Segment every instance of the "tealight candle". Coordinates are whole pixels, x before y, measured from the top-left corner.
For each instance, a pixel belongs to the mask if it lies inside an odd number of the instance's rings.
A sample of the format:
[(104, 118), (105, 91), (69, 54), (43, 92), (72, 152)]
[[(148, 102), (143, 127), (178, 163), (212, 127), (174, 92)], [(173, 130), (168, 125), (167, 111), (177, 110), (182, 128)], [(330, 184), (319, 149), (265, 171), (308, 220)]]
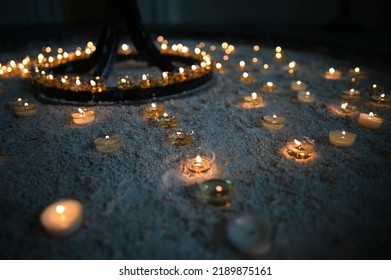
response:
[(363, 127), (373, 129), (378, 129), (381, 125), (383, 121), (383, 119), (370, 112), (369, 114), (362, 113), (361, 112), (359, 116), (358, 123)]
[(346, 102), (344, 103), (342, 103), (339, 110), (341, 113), (347, 116), (351, 116), (357, 114), (358, 112), (356, 107), (355, 106), (351, 106)]
[(286, 119), (282, 117), (278, 117), (275, 114), (271, 116), (263, 116), (261, 121), (262, 126), (270, 130), (279, 130), (283, 128), (284, 126), (285, 120)]
[(333, 68), (329, 68), (326, 72), (324, 77), (327, 79), (331, 80), (335, 80), (340, 79), (342, 75), (341, 71), (337, 70)]
[(343, 91), (343, 93), (342, 98), (351, 100), (354, 99), (358, 99), (360, 96), (360, 91), (358, 90), (354, 90), (356, 89), (352, 88), (349, 90)]
[(26, 117), (31, 116), (36, 114), (36, 109), (35, 105), (27, 102), (24, 102), (23, 106), (14, 106), (13, 109), (16, 116), (21, 117)]
[(387, 95), (382, 91), (377, 91), (373, 93), (370, 95), (371, 100), (370, 104), (375, 107), (379, 107), (388, 108), (391, 106), (391, 95)]
[(178, 118), (176, 115), (165, 112), (164, 111), (163, 115), (157, 118), (157, 125), (160, 127), (165, 129), (170, 128), (176, 127), (178, 123)]
[(204, 149), (198, 148), (196, 154), (194, 155), (187, 155), (184, 164), (184, 169), (185, 173), (189, 172), (193, 174), (200, 174), (205, 173), (210, 170), (215, 159), (215, 155), (214, 152), (208, 149)]
[(246, 84), (253, 83), (255, 79), (254, 78), (252, 75), (247, 72), (243, 72), (241, 77), (240, 80), (241, 82)]
[(163, 104), (160, 104), (153, 102), (152, 103), (144, 107), (142, 113), (143, 114), (145, 119), (148, 120), (153, 120), (158, 118), (163, 115), (164, 111), (165, 113), (165, 106), (164, 108)]
[(315, 144), (313, 140), (305, 137), (303, 141), (299, 141), (295, 138), (294, 141), (289, 141), (286, 145), (286, 150), (289, 156), (290, 156), (297, 159), (306, 159), (310, 157), (311, 157), (314, 152), (315, 146)]
[(287, 71), (289, 76), (293, 76), (297, 71), (297, 63), (294, 61), (290, 61), (292, 62), (289, 62)]
[(245, 108), (258, 108), (264, 106), (264, 101), (262, 96), (258, 96), (256, 92), (252, 92), (250, 96), (244, 96), (243, 98), (242, 107)]
[(268, 81), (270, 82), (268, 82), (264, 84), (263, 84), (261, 89), (265, 92), (275, 92), (277, 89), (278, 88), (277, 85), (272, 82)]
[(297, 95), (297, 97), (299, 101), (307, 103), (314, 102), (316, 97), (315, 95), (310, 93), (310, 91), (299, 91)]
[(299, 80), (295, 82), (292, 82), (291, 85), (291, 89), (297, 91), (303, 91), (307, 89), (307, 84)]
[(207, 203), (213, 206), (218, 207), (225, 208), (229, 208), (236, 188), (234, 184), (230, 180), (222, 179), (212, 179), (205, 181), (200, 184), (200, 194), (202, 199)]
[(192, 131), (188, 132), (183, 130), (184, 129), (178, 129), (170, 131), (169, 131), (168, 135), (167, 133), (166, 141), (171, 145), (175, 147), (182, 146), (192, 143), (193, 139), (193, 136), (194, 132)]
[(8, 102), (9, 107), (12, 109), (15, 107), (23, 107), (24, 105), (24, 103), (28, 102), (28, 100), (24, 98), (19, 97), (19, 98), (16, 99), (16, 100)]
[(121, 135), (119, 134), (112, 134), (110, 135), (105, 135), (105, 136), (94, 139), (95, 147), (98, 152), (105, 153), (109, 153), (113, 152), (117, 150), (121, 147)]
[(60, 237), (64, 237), (69, 235), (75, 232), (81, 226), (83, 217), (83, 208), (80, 202), (75, 200), (67, 199), (63, 199), (55, 202), (44, 209), (40, 216), (40, 221), (45, 230), (51, 235)]
[(352, 146), (356, 138), (356, 134), (348, 132), (344, 131), (333, 131), (329, 133), (329, 141), (333, 146), (340, 147), (348, 147)]
[(244, 254), (251, 256), (258, 256), (266, 253), (270, 250), (271, 244), (271, 228), (267, 220), (263, 219), (258, 216), (252, 215), (242, 215), (235, 218), (228, 223), (227, 230), (227, 237), (230, 243), (239, 251)]
[(76, 125), (84, 125), (93, 122), (95, 118), (94, 110), (90, 108), (86, 108), (84, 107), (82, 108), (78, 108), (78, 112), (75, 112), (71, 114), (73, 121)]

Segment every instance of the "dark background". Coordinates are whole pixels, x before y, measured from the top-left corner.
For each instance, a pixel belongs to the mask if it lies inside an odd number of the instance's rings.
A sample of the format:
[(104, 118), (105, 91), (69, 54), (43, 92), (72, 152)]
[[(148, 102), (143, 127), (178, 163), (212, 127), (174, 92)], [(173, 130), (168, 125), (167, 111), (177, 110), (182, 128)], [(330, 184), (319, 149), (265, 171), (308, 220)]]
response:
[[(258, 43), (273, 41), (273, 43), (307, 43), (311, 48), (313, 44), (329, 44), (349, 47), (358, 50), (379, 52), (386, 57), (390, 57), (391, 39), (389, 35), (391, 28), (386, 1), (376, 0), (369, 1), (359, 0), (329, 0), (325, 1), (303, 0), (278, 0), (270, 1), (262, 0), (258, 1), (212, 0), (183, 1), (177, 0), (140, 0), (139, 3), (145, 25), (151, 33), (172, 36), (180, 36), (218, 39), (231, 38), (250, 38), (254, 40), (264, 40)], [(24, 0), (1, 1), (0, 31), (2, 38), (0, 47), (3, 51), (20, 47), (28, 40), (64, 40), (72, 36), (89, 36), (92, 40), (97, 38), (103, 20), (104, 8), (104, 0)]]

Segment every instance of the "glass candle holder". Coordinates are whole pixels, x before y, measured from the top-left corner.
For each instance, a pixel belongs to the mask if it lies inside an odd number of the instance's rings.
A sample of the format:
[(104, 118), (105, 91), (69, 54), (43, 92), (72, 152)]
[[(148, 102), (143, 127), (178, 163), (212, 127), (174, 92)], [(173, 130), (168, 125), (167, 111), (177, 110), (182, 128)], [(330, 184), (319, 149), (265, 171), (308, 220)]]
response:
[(75, 125), (84, 125), (93, 122), (95, 119), (95, 114), (93, 109), (91, 108), (81, 107), (83, 108), (78, 108), (78, 111), (71, 114), (72, 119)]
[(285, 123), (285, 118), (281, 117), (276, 116), (278, 115), (273, 115), (271, 116), (263, 116), (261, 120), (261, 125), (266, 128), (270, 130), (279, 130), (283, 128)]
[(24, 106), (17, 106), (13, 107), (14, 113), (17, 117), (26, 117), (30, 116), (35, 115), (37, 111), (35, 105), (31, 103), (26, 102), (22, 105)]
[(314, 140), (310, 139), (307, 137), (303, 137), (303, 140), (300, 141), (296, 139), (292, 140), (294, 141), (289, 141), (286, 145), (286, 150), (289, 156), (290, 156), (297, 159), (306, 159), (310, 157), (311, 157), (315, 150), (315, 144)]
[(373, 93), (370, 96), (371, 101), (370, 104), (375, 107), (378, 107), (387, 108), (391, 107), (391, 95), (387, 95), (381, 90), (380, 90)]
[(158, 127), (165, 128), (163, 129), (173, 128), (177, 126), (178, 122), (178, 118), (176, 114), (174, 114), (165, 112), (161, 115), (163, 116), (158, 117), (156, 122)]
[(209, 149), (205, 149), (199, 148), (197, 150), (186, 154), (184, 161), (184, 172), (186, 173), (197, 174), (201, 174), (205, 173), (211, 169), (213, 164), (215, 160), (215, 155), (213, 151)]
[(342, 98), (348, 100), (355, 100), (359, 98), (360, 98), (360, 91), (358, 90), (354, 90), (356, 89), (352, 88), (349, 90), (343, 91)]
[(121, 135), (119, 134), (107, 134), (107, 135), (99, 137), (95, 139), (94, 140), (95, 147), (98, 152), (103, 153), (109, 153), (113, 152), (117, 150), (121, 147)]
[(242, 106), (244, 108), (256, 108), (263, 107), (264, 105), (264, 101), (262, 96), (257, 96), (259, 95), (255, 92), (252, 92), (251, 95), (245, 96), (243, 97)]
[(143, 117), (147, 120), (155, 120), (161, 116), (162, 116), (165, 111), (165, 108), (163, 104), (152, 102), (152, 103), (147, 105), (143, 107), (142, 112)]
[(309, 103), (314, 102), (316, 98), (315, 94), (311, 94), (310, 91), (299, 91), (297, 95), (298, 100), (305, 103)]
[(193, 136), (194, 132), (192, 131), (186, 131), (182, 129), (174, 129), (172, 130), (171, 130), (167, 133), (166, 140), (169, 144), (175, 147), (183, 146), (188, 144), (192, 143), (193, 139)]
[(235, 192), (236, 187), (230, 180), (224, 179), (211, 179), (201, 183), (199, 187), (200, 191), (201, 198), (207, 203), (213, 206), (221, 208), (229, 208)]
[(227, 237), (232, 246), (236, 248), (240, 253), (251, 256), (258, 256), (266, 253), (270, 250), (272, 242), (271, 241), (271, 228), (269, 220), (260, 216), (251, 214), (237, 216), (228, 222), (227, 229)]
[(278, 86), (272, 82), (270, 82), (270, 81), (262, 85), (261, 89), (263, 90), (261, 91), (268, 92), (268, 93), (275, 92), (278, 88)]

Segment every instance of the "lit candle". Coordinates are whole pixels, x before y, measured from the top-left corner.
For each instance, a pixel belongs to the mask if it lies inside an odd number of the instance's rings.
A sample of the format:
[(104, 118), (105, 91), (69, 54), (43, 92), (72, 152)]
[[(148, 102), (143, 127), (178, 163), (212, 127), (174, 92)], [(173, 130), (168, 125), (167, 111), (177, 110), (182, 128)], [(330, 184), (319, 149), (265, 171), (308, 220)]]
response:
[(184, 166), (186, 174), (187, 173), (189, 172), (193, 174), (202, 174), (210, 170), (215, 159), (215, 155), (211, 150), (198, 148), (196, 153), (194, 157), (194, 155), (187, 155), (185, 161)]
[(305, 91), (307, 88), (307, 84), (299, 80), (295, 82), (292, 82), (291, 85), (291, 89), (297, 91)]
[(194, 132), (192, 131), (188, 132), (181, 129), (175, 129), (177, 130), (169, 131), (169, 133), (167, 135), (166, 140), (169, 144), (175, 147), (182, 146), (192, 143), (193, 139), (193, 136)]
[(285, 118), (281, 117), (277, 117), (275, 114), (271, 116), (263, 116), (261, 122), (262, 120), (261, 125), (266, 128), (270, 130), (279, 130), (283, 128), (285, 123)]
[(381, 125), (383, 121), (384, 120), (373, 113), (371, 112), (368, 114), (362, 113), (361, 112), (359, 116), (358, 123), (363, 127), (373, 129), (378, 129)]
[(224, 179), (212, 179), (205, 181), (200, 184), (200, 190), (201, 198), (207, 203), (213, 206), (221, 208), (229, 208), (236, 188), (232, 181)]
[(297, 97), (299, 101), (307, 103), (314, 102), (316, 97), (315, 95), (310, 93), (310, 91), (299, 91), (297, 95)]
[(356, 77), (361, 77), (362, 75), (361, 69), (358, 67), (353, 68), (355, 69), (350, 69), (349, 72), (351, 76)]
[(340, 79), (342, 74), (341, 71), (337, 70), (333, 68), (329, 68), (326, 72), (324, 77), (327, 79), (331, 80), (335, 80)]
[(149, 75), (147, 74), (142, 74), (141, 79), (138, 80), (138, 83), (141, 88), (150, 88), (151, 86), (150, 80), (149, 79)]
[(93, 122), (95, 118), (94, 110), (90, 108), (86, 108), (84, 107), (82, 108), (78, 108), (78, 112), (75, 112), (71, 114), (73, 121), (76, 125), (84, 125)]
[(242, 82), (246, 84), (253, 83), (254, 81), (254, 77), (250, 74), (247, 72), (243, 72), (241, 78), (240, 77), (241, 82)]
[(240, 61), (238, 67), (238, 69), (244, 71), (246, 68), (246, 63), (244, 61)]
[(391, 106), (391, 95), (386, 95), (381, 89), (379, 92), (379, 90), (371, 94), (370, 99), (371, 97), (371, 101), (370, 104), (375, 107), (379, 107), (388, 108)]
[(360, 91), (358, 90), (354, 90), (356, 89), (352, 88), (349, 90), (343, 91), (343, 93), (342, 98), (351, 100), (356, 99), (358, 99), (360, 96)]
[(24, 105), (24, 103), (28, 102), (28, 99), (22, 98), (20, 97), (15, 100), (8, 102), (9, 107), (11, 108), (9, 109), (13, 109), (15, 107), (23, 107)]
[(36, 108), (34, 104), (26, 102), (24, 102), (23, 106), (15, 106), (13, 107), (14, 113), (16, 116), (21, 117), (26, 117), (31, 116), (36, 114)]
[(289, 155), (294, 158), (299, 159), (306, 159), (312, 156), (313, 152), (314, 154), (315, 145), (314, 141), (308, 138), (303, 139), (305, 140), (299, 141), (295, 138), (294, 141), (289, 141), (286, 146), (286, 150), (288, 154)]
[(245, 108), (258, 108), (264, 106), (264, 104), (263, 97), (259, 96), (258, 96), (256, 92), (251, 92), (253, 93), (249, 96), (244, 96), (243, 99), (242, 107)]
[(268, 82), (265, 84), (263, 84), (261, 89), (263, 90), (261, 91), (268, 92), (275, 92), (277, 89), (278, 88), (277, 85), (272, 82), (268, 81), (270, 82)]
[(261, 73), (267, 74), (270, 73), (270, 68), (269, 64), (265, 64), (267, 63), (263, 64), (262, 68), (261, 69)]
[(329, 141), (333, 146), (340, 147), (348, 147), (352, 146), (356, 138), (356, 134), (348, 132), (344, 131), (333, 131), (329, 133)]
[(225, 69), (221, 63), (216, 63), (215, 67), (216, 71), (220, 74), (224, 74), (225, 73)]
[(165, 111), (165, 108), (163, 104), (152, 102), (151, 104), (144, 107), (142, 112), (146, 120), (153, 120), (158, 118), (162, 116)]
[(119, 77), (116, 82), (117, 86), (118, 89), (122, 90), (126, 90), (131, 88), (134, 87), (134, 80), (132, 79), (127, 75), (121, 77)]
[(94, 139), (95, 147), (98, 152), (105, 153), (109, 153), (113, 152), (117, 150), (121, 147), (121, 138), (120, 134), (112, 134), (110, 135), (105, 135), (105, 136)]
[(178, 123), (178, 118), (176, 115), (165, 112), (164, 112), (162, 116), (160, 116), (157, 120), (157, 125), (160, 127), (165, 129), (170, 128), (176, 127)]
[(292, 62), (289, 62), (287, 71), (289, 76), (292, 76), (297, 73), (297, 63), (294, 61), (290, 61)]
[(346, 102), (344, 103), (342, 103), (339, 110), (340, 112), (341, 113), (347, 116), (351, 116), (357, 114), (358, 112), (356, 107), (355, 106), (351, 106)]
[(101, 76), (96, 76), (95, 78), (90, 80), (90, 91), (94, 93), (99, 92), (105, 91), (106, 89), (106, 84), (104, 78), (100, 77)]
[(228, 240), (237, 250), (246, 255), (253, 256), (259, 256), (266, 253), (270, 250), (271, 246), (271, 227), (268, 221), (258, 216), (252, 215), (240, 215), (229, 222), (227, 228), (227, 236)]
[(75, 232), (81, 226), (83, 217), (83, 208), (80, 202), (75, 200), (67, 199), (63, 199), (55, 202), (44, 209), (40, 216), (40, 221), (45, 230), (51, 235), (61, 237), (67, 236)]

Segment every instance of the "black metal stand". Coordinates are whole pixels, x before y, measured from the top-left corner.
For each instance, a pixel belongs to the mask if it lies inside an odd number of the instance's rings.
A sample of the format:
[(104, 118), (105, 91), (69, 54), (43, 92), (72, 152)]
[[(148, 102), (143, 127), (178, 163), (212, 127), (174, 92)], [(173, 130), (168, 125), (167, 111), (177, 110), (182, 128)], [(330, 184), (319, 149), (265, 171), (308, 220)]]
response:
[[(56, 74), (70, 74), (81, 75), (93, 72), (93, 76), (100, 76), (106, 79), (108, 78), (115, 62), (127, 59), (143, 60), (157, 67), (162, 71), (175, 71), (174, 61), (190, 65), (200, 62), (195, 59), (190, 57), (183, 57), (175, 55), (162, 54), (157, 48), (143, 27), (138, 5), (137, 0), (106, 0), (106, 7), (105, 20), (95, 52), (87, 59), (74, 61), (47, 69)], [(137, 87), (125, 90), (120, 90), (116, 88), (108, 88), (104, 92), (94, 93), (86, 91), (72, 92), (69, 90), (47, 87), (38, 83), (34, 84), (39, 94), (43, 96), (45, 100), (52, 100), (61, 99), (61, 104), (67, 101), (80, 102), (89, 102), (112, 101), (117, 102), (148, 99), (154, 97), (162, 97), (177, 94), (197, 88), (209, 82), (213, 77), (212, 71), (198, 77), (187, 81), (177, 82), (173, 84), (164, 86), (155, 86), (148, 88), (141, 88)], [(124, 18), (128, 33), (134, 45), (137, 50), (137, 54), (127, 55), (118, 55), (121, 33), (121, 25)]]

